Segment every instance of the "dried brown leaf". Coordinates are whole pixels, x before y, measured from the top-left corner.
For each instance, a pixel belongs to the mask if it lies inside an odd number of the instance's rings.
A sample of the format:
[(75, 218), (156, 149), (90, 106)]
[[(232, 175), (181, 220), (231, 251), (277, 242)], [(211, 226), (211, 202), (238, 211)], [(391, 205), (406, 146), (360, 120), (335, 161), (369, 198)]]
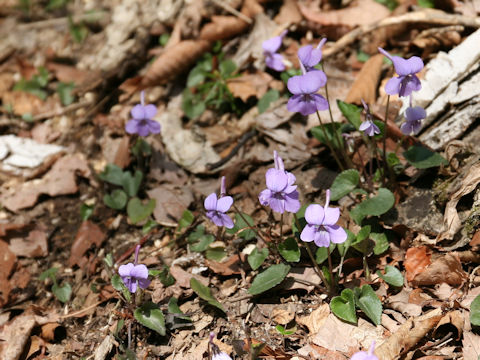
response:
[(7, 104), (11, 105), (14, 113), (21, 116), (27, 114), (36, 115), (44, 113), (51, 113), (56, 112), (61, 110), (61, 105), (58, 100), (54, 97), (49, 97), (44, 101), (38, 97), (30, 93), (22, 91), (11, 91), (5, 92), (2, 96), (2, 100), (3, 104)]
[(305, 326), (308, 328), (310, 334), (316, 334), (321, 328), (325, 322), (327, 318), (330, 313), (330, 308), (328, 304), (323, 304), (309, 314), (305, 316), (299, 317), (298, 316), (296, 320), (298, 324)]
[(276, 307), (272, 310), (271, 317), (271, 318), (274, 322), (278, 324), (285, 325), (291, 322), (295, 317), (295, 312), (289, 305), (287, 309), (284, 308)]
[(234, 96), (241, 98), (245, 102), (252, 96), (260, 99), (267, 91), (270, 83), (273, 79), (270, 75), (264, 72), (259, 72), (251, 74), (244, 74), (240, 77), (238, 77), (227, 80), (227, 86)]
[(38, 228), (29, 232), (28, 236), (25, 238), (14, 238), (10, 239), (10, 250), (17, 256), (38, 258), (48, 255), (48, 250), (47, 235), (44, 229)]
[(194, 275), (182, 269), (181, 267), (177, 266), (171, 266), (170, 269), (170, 273), (175, 279), (178, 285), (184, 288), (190, 288), (190, 279), (193, 277), (203, 284), (203, 285), (208, 286), (209, 284), (209, 279), (199, 275)]
[(375, 350), (375, 354), (379, 359), (386, 360), (393, 360), (398, 358), (399, 356), (407, 351), (419, 341), (424, 338), (427, 333), (436, 326), (442, 317), (442, 312), (441, 307), (419, 317), (410, 319), (402, 325), (398, 331), (392, 335)]
[(430, 259), (431, 255), (427, 251), (427, 247), (423, 246), (419, 247), (409, 248), (406, 253), (405, 257), (405, 261), (404, 265), (406, 270), (407, 276), (407, 281), (412, 281), (416, 275), (422, 272), (427, 266), (431, 264), (431, 260)]
[(278, 14), (274, 19), (276, 23), (281, 25), (286, 24), (295, 24), (299, 23), (302, 19), (302, 15), (295, 0), (285, 0), (282, 5)]
[(361, 70), (358, 74), (345, 100), (348, 103), (353, 103), (360, 104), (362, 99), (368, 104), (373, 104), (376, 100), (376, 94), (382, 68), (383, 58), (383, 54), (378, 54), (371, 57), (363, 66)]
[(201, 30), (200, 35), (200, 39), (210, 41), (215, 41), (228, 39), (233, 37), (241, 33), (246, 30), (249, 26), (249, 24), (243, 20), (235, 16), (212, 16), (212, 21), (204, 26)]
[(164, 184), (146, 192), (150, 198), (156, 200), (156, 205), (153, 214), (156, 221), (161, 224), (167, 226), (176, 226), (176, 222), (181, 218), (183, 213), (188, 207), (193, 200), (193, 196), (191, 190), (186, 187), (177, 188), (168, 184)]
[(15, 265), (16, 261), (16, 256), (11, 252), (7, 243), (1, 240), (0, 241), (0, 254), (3, 254), (0, 258), (0, 307), (3, 307), (8, 301), (9, 295), (11, 290), (11, 286), (8, 280), (9, 276)]
[(234, 274), (241, 274), (241, 269), (242, 263), (241, 263), (239, 255), (232, 255), (226, 260), (222, 262), (218, 262), (213, 260), (206, 260), (206, 265), (214, 272), (219, 275), (228, 276)]
[(462, 336), (465, 320), (464, 316), (462, 312), (458, 310), (454, 310), (444, 315), (438, 323), (435, 328), (433, 332), (433, 337), (437, 336), (436, 333), (440, 331), (440, 327), (445, 326), (452, 325), (456, 328), (457, 332), (456, 340), (460, 340)]
[(464, 270), (458, 256), (448, 253), (446, 255), (436, 259), (421, 272), (416, 275), (411, 281), (413, 285), (433, 285), (445, 282), (450, 285), (460, 285), (464, 283), (468, 276)]
[(478, 335), (473, 334), (470, 330), (464, 333), (462, 344), (463, 346), (463, 354), (464, 360), (477, 360), (480, 355), (480, 336)]
[(173, 46), (154, 61), (147, 71), (141, 82), (141, 86), (148, 87), (164, 83), (170, 80), (185, 70), (191, 65), (205, 52), (209, 50), (212, 44), (209, 40), (185, 40)]
[(76, 265), (80, 266), (84, 265), (83, 257), (87, 250), (93, 245), (100, 247), (106, 237), (105, 233), (101, 230), (99, 226), (87, 220), (82, 223), (77, 233), (74, 241), (71, 248), (70, 253), (70, 257), (68, 261), (70, 267), (76, 264)]

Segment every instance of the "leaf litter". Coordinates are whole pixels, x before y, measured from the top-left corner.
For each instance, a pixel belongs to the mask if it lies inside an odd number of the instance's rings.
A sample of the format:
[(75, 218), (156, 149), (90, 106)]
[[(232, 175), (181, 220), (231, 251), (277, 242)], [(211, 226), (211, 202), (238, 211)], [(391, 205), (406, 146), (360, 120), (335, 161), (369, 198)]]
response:
[[(232, 358), (252, 343), (266, 345), (258, 351), (261, 358), (291, 359), (312, 358), (345, 359), (377, 342), (375, 353), (380, 359), (452, 357), (459, 353), (465, 360), (478, 358), (478, 330), (469, 324), (471, 302), (478, 296), (476, 245), (478, 234), (478, 161), (467, 162), (465, 143), (456, 144), (462, 151), (447, 156), (452, 166), (436, 170), (409, 170), (394, 198), (404, 202), (400, 215), (382, 214), (381, 231), (389, 234), (390, 249), (380, 256), (353, 244), (355, 251), (366, 250), (369, 255), (366, 265), (373, 275), (368, 281), (360, 256), (342, 259), (342, 286), (372, 286), (374, 296), (383, 304), (381, 325), (375, 326), (361, 310), (355, 309), (356, 325), (341, 321), (330, 310), (318, 271), (308, 263), (304, 247), (283, 281), (268, 278), (274, 289), (258, 296), (247, 293), (256, 276), (270, 268), (286, 269), (271, 251), (257, 270), (252, 270), (245, 247), (264, 249), (292, 232), (290, 225), (268, 228), (274, 218), (258, 205), (258, 195), (274, 149), (282, 155), (287, 170), (296, 174), (303, 200), (322, 203), (321, 192), (332, 185), (321, 169), (336, 174), (325, 148), (308, 131), (319, 124), (316, 117), (301, 118), (286, 109), (286, 99), (279, 95), (261, 109), (255, 105), (271, 91), (285, 92), (285, 81), (264, 66), (262, 42), (288, 29), (282, 50), (289, 68), (297, 66), (296, 52), (301, 44), (314, 44), (327, 33), (324, 56), (334, 119), (343, 119), (334, 99), (359, 104), (363, 98), (380, 115), (386, 110), (386, 98), (379, 87), (386, 67), (375, 48), (389, 46), (404, 54), (421, 54), (429, 62), (422, 78), (423, 92), (414, 100), (427, 106), (428, 126), (419, 138), (433, 149), (444, 149), (449, 142), (478, 127), (476, 90), (478, 53), (472, 45), (478, 37), (478, 16), (469, 18), (450, 9), (410, 11), (403, 3), (393, 12), (376, 1), (352, 1), (337, 7), (332, 3), (281, 1), (272, 7), (264, 1), (194, 2), (156, 0), (143, 3), (123, 0), (97, 11), (79, 3), (74, 16), (63, 17), (33, 1), (26, 10), (7, 8), (2, 31), (8, 34), (1, 43), (2, 114), (1, 125), (10, 135), (1, 136), (1, 237), (0, 304), (5, 317), (0, 317), (0, 358), (41, 357), (65, 358), (69, 354), (100, 359), (119, 358), (125, 350), (127, 329), (117, 324), (129, 322), (128, 315), (115, 305), (123, 295), (109, 284), (118, 264), (130, 261), (135, 245), (140, 242), (150, 269), (159, 273), (146, 293), (173, 322), (171, 343), (141, 327), (132, 327), (137, 355), (145, 358), (206, 359), (209, 349), (208, 332), (218, 333), (215, 343)], [(205, 53), (212, 54), (212, 75), (224, 56), (236, 64), (233, 77), (226, 81), (226, 87), (244, 113), (211, 111), (198, 119), (189, 119), (183, 110), (182, 94), (187, 73)], [(126, 170), (153, 168), (135, 198), (156, 200), (152, 218), (132, 222), (127, 212), (116, 212), (102, 203), (103, 196), (121, 190), (123, 185), (100, 183), (92, 171), (101, 172), (106, 161)], [(241, 228), (226, 237), (204, 220), (203, 198), (216, 188), (218, 175), (226, 174), (237, 205), (268, 229), (266, 239)], [(136, 95), (143, 88), (160, 108), (155, 118), (162, 126), (162, 134), (136, 149), (146, 155), (147, 164), (128, 151), (135, 142), (122, 131)], [(29, 91), (12, 91), (21, 78), (32, 79), (42, 66), (49, 72), (44, 101)], [(57, 267), (56, 286), (73, 283), (73, 300), (64, 304), (56, 296), (51, 280), (38, 281), (41, 273)], [(400, 288), (389, 285), (374, 275), (377, 269), (383, 273), (386, 265), (397, 267), (406, 280)], [(200, 223), (212, 238), (202, 251), (192, 251), (191, 235)], [(436, 207), (435, 216), (424, 222), (430, 209), (423, 207), (413, 215), (414, 197), (429, 187), (429, 206)], [(171, 295), (177, 297), (180, 310), (192, 320), (186, 327), (178, 325), (167, 303)], [(74, 108), (62, 105), (57, 89), (74, 82)], [(397, 126), (389, 123), (388, 152), (396, 150), (391, 139), (402, 137)], [(401, 103), (392, 99), (390, 112), (397, 117)], [(341, 199), (342, 211), (352, 206), (352, 198)], [(443, 231), (432, 224), (444, 213)], [(69, 15), (74, 6), (66, 1), (61, 13)], [(54, 331), (65, 328), (65, 338), (59, 341)], [(442, 40), (435, 37), (437, 30), (447, 35)], [(344, 225), (358, 233), (355, 223)], [(359, 151), (364, 158), (369, 150), (365, 147)], [(39, 19), (30, 16), (35, 9)]]

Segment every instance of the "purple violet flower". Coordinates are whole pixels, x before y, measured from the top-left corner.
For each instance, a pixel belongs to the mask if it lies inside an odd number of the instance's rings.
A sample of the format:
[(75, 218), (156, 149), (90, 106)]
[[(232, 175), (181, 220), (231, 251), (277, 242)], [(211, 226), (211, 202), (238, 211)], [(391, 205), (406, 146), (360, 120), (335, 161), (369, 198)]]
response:
[(317, 70), (313, 67), (319, 64), (322, 58), (322, 51), (321, 49), (327, 40), (325, 37), (319, 43), (315, 49), (312, 45), (307, 45), (300, 48), (297, 53), (298, 57), (300, 61), (304, 66), (307, 71)]
[(233, 203), (233, 198), (230, 196), (225, 196), (226, 192), (225, 185), (225, 178), (224, 175), (221, 179), (221, 184), (220, 197), (217, 201), (217, 197), (216, 193), (212, 193), (206, 198), (204, 202), (204, 206), (206, 211), (206, 215), (215, 225), (220, 226), (224, 226), (229, 229), (233, 228), (234, 224), (231, 218), (225, 213), (229, 210)]
[(292, 173), (285, 171), (283, 161), (276, 151), (274, 151), (275, 168), (268, 169), (266, 173), (266, 181), (267, 189), (263, 190), (259, 195), (259, 201), (264, 206), (269, 206), (274, 211), (280, 213), (289, 212), (296, 213), (300, 208), (299, 194), (294, 184), (296, 180), (295, 176)]
[(412, 133), (416, 135), (421, 129), (422, 119), (426, 118), (426, 111), (421, 107), (417, 106), (415, 107), (408, 107), (405, 112), (405, 116), (406, 122), (403, 123), (400, 128), (403, 134), (407, 135), (411, 135)]
[(137, 245), (135, 252), (135, 259), (134, 263), (128, 263), (119, 267), (118, 272), (122, 280), (127, 288), (131, 293), (135, 293), (137, 289), (137, 284), (140, 288), (145, 289), (149, 286), (150, 282), (148, 279), (148, 271), (147, 267), (143, 264), (137, 264), (138, 260), (138, 254), (140, 249), (140, 245)]
[(373, 341), (371, 346), (368, 352), (361, 351), (356, 353), (352, 356), (351, 360), (378, 360), (378, 357), (374, 355), (375, 341)]
[(154, 104), (149, 104), (145, 105), (144, 96), (144, 90), (141, 93), (141, 103), (134, 106), (131, 111), (132, 119), (128, 121), (125, 127), (126, 132), (130, 134), (137, 134), (143, 137), (147, 136), (151, 133), (156, 134), (160, 133), (161, 129), (160, 124), (156, 121), (152, 119), (157, 113), (157, 109)]
[(382, 48), (378, 48), (379, 52), (392, 61), (396, 72), (400, 76), (396, 77), (393, 77), (386, 83), (385, 90), (388, 95), (394, 95), (398, 94), (400, 97), (409, 96), (414, 91), (419, 91), (421, 88), (421, 83), (416, 74), (423, 69), (424, 63), (420, 57), (414, 56), (408, 59), (404, 59), (398, 56), (392, 56)]
[(289, 79), (287, 83), (288, 90), (294, 95), (288, 100), (287, 109), (292, 112), (298, 112), (305, 116), (312, 114), (319, 110), (326, 110), (329, 106), (328, 101), (322, 96), (315, 93), (326, 84), (327, 78), (324, 72), (320, 70), (306, 72), (305, 68), (300, 61), (300, 65), (302, 69), (303, 75), (294, 76)]
[(281, 54), (277, 54), (277, 52), (281, 46), (283, 38), (286, 34), (288, 30), (284, 30), (280, 35), (267, 40), (262, 43), (262, 47), (264, 51), (265, 60), (266, 66), (272, 69), (277, 71), (281, 71), (285, 70), (285, 65), (283, 62), (283, 58)]
[(359, 131), (364, 131), (367, 135), (371, 137), (375, 135), (376, 134), (380, 134), (380, 130), (377, 125), (373, 122), (373, 120), (368, 104), (365, 103), (363, 99), (361, 99), (364, 109), (366, 113), (366, 117), (364, 123), (363, 121), (359, 127)]
[(305, 217), (307, 224), (304, 228), (300, 236), (301, 240), (308, 242), (314, 241), (318, 247), (329, 247), (330, 243), (342, 243), (346, 241), (347, 235), (343, 228), (336, 224), (340, 216), (340, 208), (330, 208), (328, 207), (330, 199), (330, 190), (326, 190), (326, 199), (325, 208), (317, 204), (313, 204), (308, 206), (305, 212)]
[(213, 340), (215, 337), (215, 333), (211, 332), (209, 338), (210, 336), (209, 345), (212, 353), (212, 357), (211, 360), (232, 360), (232, 359), (229, 355), (224, 352), (220, 351), (219, 347), (215, 344), (214, 345)]

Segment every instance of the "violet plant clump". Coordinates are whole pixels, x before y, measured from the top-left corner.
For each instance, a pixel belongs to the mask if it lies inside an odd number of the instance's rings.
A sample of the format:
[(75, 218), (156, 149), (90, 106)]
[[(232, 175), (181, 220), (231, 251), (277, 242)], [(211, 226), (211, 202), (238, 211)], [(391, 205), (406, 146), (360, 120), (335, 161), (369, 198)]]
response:
[(263, 190), (259, 195), (259, 200), (262, 205), (271, 207), (270, 208), (275, 212), (283, 214), (285, 211), (295, 213), (300, 209), (299, 193), (295, 184), (296, 178), (292, 173), (285, 171), (283, 161), (276, 151), (274, 151), (275, 168), (268, 169), (266, 173), (266, 181), (267, 189)]
[(300, 235), (301, 240), (305, 242), (314, 242), (319, 247), (329, 247), (331, 242), (336, 244), (345, 242), (347, 238), (347, 233), (343, 228), (336, 224), (338, 222), (340, 215), (340, 208), (329, 208), (330, 196), (330, 190), (327, 190), (325, 206), (314, 204), (308, 206), (305, 212), (305, 219), (307, 223)]
[(404, 135), (418, 134), (421, 129), (422, 124), (422, 120), (426, 118), (426, 110), (419, 106), (413, 107), (408, 107), (405, 112), (405, 117), (406, 121), (401, 125), (400, 129)]
[(141, 103), (136, 105), (132, 108), (131, 113), (132, 119), (128, 121), (125, 127), (126, 132), (130, 134), (137, 134), (140, 136), (145, 137), (151, 134), (157, 134), (161, 132), (161, 127), (159, 123), (153, 119), (157, 112), (156, 106), (152, 104), (145, 105), (144, 92), (143, 90), (141, 93)]
[(281, 46), (283, 38), (286, 34), (288, 30), (284, 30), (280, 35), (267, 40), (262, 43), (262, 47), (264, 52), (266, 66), (270, 68), (279, 72), (285, 70), (285, 65), (283, 61), (283, 56), (277, 53)]
[(148, 270), (145, 264), (138, 264), (138, 253), (141, 245), (137, 245), (135, 252), (135, 259), (134, 263), (128, 263), (119, 267), (118, 272), (123, 282), (127, 288), (131, 293), (135, 293), (137, 290), (137, 286), (142, 289), (146, 289), (150, 284), (150, 280), (148, 280)]
[(398, 56), (391, 56), (388, 52), (381, 48), (378, 48), (379, 52), (391, 60), (393, 64), (398, 77), (393, 77), (386, 83), (385, 90), (388, 95), (395, 95), (397, 94), (401, 97), (403, 97), (411, 95), (413, 91), (419, 91), (421, 88), (421, 83), (416, 74), (422, 70), (425, 65), (420, 57), (414, 56), (408, 59), (405, 59)]
[(233, 198), (230, 196), (225, 196), (226, 192), (225, 185), (225, 177), (222, 177), (221, 182), (220, 198), (217, 199), (216, 193), (210, 194), (204, 201), (204, 206), (206, 211), (206, 215), (215, 225), (220, 226), (224, 226), (229, 229), (233, 228), (234, 224), (232, 220), (226, 213), (229, 210), (233, 203)]

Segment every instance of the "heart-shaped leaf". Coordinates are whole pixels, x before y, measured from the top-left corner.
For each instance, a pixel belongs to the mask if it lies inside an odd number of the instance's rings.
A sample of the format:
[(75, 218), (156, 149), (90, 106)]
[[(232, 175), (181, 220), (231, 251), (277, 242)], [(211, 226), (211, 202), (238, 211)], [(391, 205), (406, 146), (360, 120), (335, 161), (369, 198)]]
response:
[(140, 170), (136, 170), (133, 177), (129, 171), (123, 173), (122, 186), (126, 193), (131, 197), (133, 197), (137, 195), (140, 186), (143, 178), (143, 174)]
[(473, 301), (471, 304), (470, 311), (470, 321), (472, 325), (476, 326), (480, 326), (480, 295), (478, 295)]
[(127, 213), (130, 220), (133, 224), (140, 222), (148, 218), (153, 212), (155, 208), (156, 203), (155, 199), (150, 199), (147, 204), (144, 205), (140, 199), (135, 197), (130, 199), (127, 206)]
[(121, 186), (123, 181), (123, 176), (124, 172), (121, 168), (114, 164), (107, 164), (103, 172), (100, 173), (99, 176), (100, 179), (111, 184), (117, 185)]
[(335, 201), (350, 193), (351, 191), (355, 189), (359, 182), (360, 176), (357, 170), (353, 169), (349, 169), (340, 173), (335, 179), (331, 187), (331, 200)]
[(159, 335), (165, 336), (166, 332), (165, 321), (164, 315), (157, 305), (151, 302), (145, 302), (139, 307), (135, 309), (134, 314), (135, 319), (140, 323), (146, 327), (157, 332)]
[(63, 286), (59, 286), (59, 285), (55, 283), (52, 287), (52, 291), (56, 298), (63, 303), (65, 303), (69, 301), (71, 296), (72, 291), (72, 287), (69, 283), (65, 283)]
[(297, 242), (295, 238), (293, 237), (288, 237), (283, 243), (278, 244), (278, 249), (280, 254), (286, 261), (291, 262), (298, 262), (300, 259), (300, 250)]
[(381, 272), (377, 270), (377, 275), (389, 284), (394, 286), (399, 287), (403, 286), (404, 282), (404, 279), (402, 273), (396, 268), (392, 266), (388, 265), (385, 268), (385, 274), (381, 274)]
[(361, 118), (362, 108), (357, 106), (356, 105), (347, 103), (340, 100), (337, 100), (337, 105), (340, 110), (342, 113), (351, 124), (358, 130), (361, 124)]
[(199, 225), (187, 238), (189, 243), (189, 249), (194, 252), (202, 252), (208, 249), (209, 245), (214, 242), (215, 239), (213, 235), (209, 234), (205, 234), (205, 229), (203, 225)]
[(448, 161), (439, 154), (430, 150), (424, 146), (414, 145), (405, 152), (403, 154), (409, 163), (415, 167), (420, 169), (424, 169), (448, 164)]
[(361, 289), (357, 288), (355, 289), (356, 301), (357, 306), (373, 321), (375, 325), (380, 325), (381, 323), (382, 306), (381, 302), (370, 285), (363, 285)]
[[(238, 236), (248, 241), (254, 239), (256, 235), (254, 230), (250, 228), (254, 226), (254, 222), (252, 217), (244, 213), (241, 215), (237, 213), (235, 216), (235, 224), (233, 228), (225, 230), (230, 234), (234, 234), (238, 232)], [(245, 229), (244, 231), (240, 231), (241, 229)]]
[(249, 254), (248, 258), (248, 262), (251, 267), (253, 270), (257, 270), (262, 264), (269, 254), (269, 252), (267, 248), (263, 248), (259, 250), (260, 249), (256, 248)]
[(339, 318), (345, 321), (355, 324), (357, 323), (357, 318), (355, 308), (355, 297), (353, 291), (350, 289), (344, 289), (341, 293), (341, 295), (333, 298), (330, 303), (330, 307), (333, 313)]
[(376, 196), (365, 200), (352, 209), (350, 213), (351, 216), (357, 224), (360, 224), (365, 217), (370, 215), (373, 216), (379, 216), (385, 213), (392, 208), (395, 202), (395, 198), (391, 191), (384, 188), (380, 188)]
[(290, 269), (290, 265), (281, 264), (277, 264), (271, 266), (266, 270), (256, 276), (252, 283), (251, 288), (247, 291), (251, 294), (254, 295), (260, 294), (274, 287), (283, 281), (287, 275)]
[(105, 194), (104, 198), (103, 198), (105, 205), (111, 208), (116, 210), (120, 210), (124, 208), (127, 203), (128, 198), (126, 193), (122, 190), (119, 189), (115, 189), (111, 194)]
[(371, 239), (375, 242), (375, 247), (374, 245), (373, 251), (375, 255), (379, 255), (385, 252), (389, 248), (389, 244), (387, 235), (384, 233), (371, 233), (370, 235)]
[(211, 294), (211, 289), (201, 283), (196, 279), (193, 276), (190, 281), (190, 285), (193, 291), (201, 298), (206, 301), (211, 305), (216, 307), (224, 312), (225, 312), (225, 310), (220, 302)]

